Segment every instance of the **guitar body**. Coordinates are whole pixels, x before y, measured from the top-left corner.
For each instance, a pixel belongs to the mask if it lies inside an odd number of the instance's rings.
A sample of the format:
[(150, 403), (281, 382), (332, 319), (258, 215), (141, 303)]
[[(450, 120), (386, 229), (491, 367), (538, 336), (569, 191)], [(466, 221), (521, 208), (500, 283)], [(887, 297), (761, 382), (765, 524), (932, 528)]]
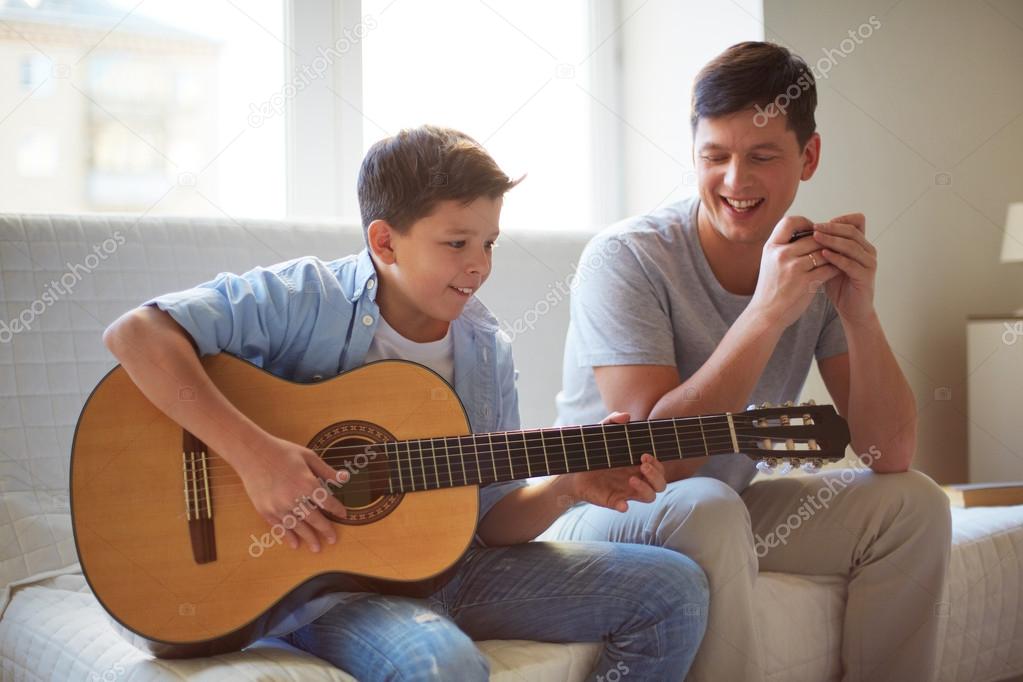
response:
[[(272, 615), (290, 611), (316, 595), (350, 586), (353, 579), (375, 591), (415, 594), (432, 591), (467, 548), (475, 532), (478, 509), (478, 485), (379, 495), (363, 486), (360, 498), (347, 499), (343, 488), (336, 494), (350, 510), (350, 519), (335, 520), (338, 542), (322, 545), (320, 553), (289, 548), (254, 509), (232, 467), (151, 404), (119, 365), (100, 382), (88, 399), (76, 428), (71, 461), (71, 508), (76, 545), (84, 575), (102, 605), (134, 644), (161, 657), (191, 657), (237, 650), (264, 635)], [(465, 411), (451, 387), (434, 373), (416, 364), (397, 361), (376, 362), (319, 383), (301, 384), (283, 380), (239, 358), (223, 353), (201, 358), (208, 375), (232, 404), (270, 434), (320, 451), (324, 447), (471, 433)], [(353, 481), (387, 464), (385, 452), (355, 458)], [(201, 467), (190, 453), (206, 452)], [(183, 390), (181, 400), (193, 398)]]

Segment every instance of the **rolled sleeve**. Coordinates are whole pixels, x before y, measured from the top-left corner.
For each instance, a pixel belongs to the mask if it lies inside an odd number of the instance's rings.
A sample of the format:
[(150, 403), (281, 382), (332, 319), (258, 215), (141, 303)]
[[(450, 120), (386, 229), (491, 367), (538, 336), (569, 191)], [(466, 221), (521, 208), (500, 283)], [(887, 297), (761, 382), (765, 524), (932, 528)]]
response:
[(194, 339), (201, 357), (226, 351), (263, 367), (282, 345), (288, 331), (289, 311), (294, 288), (281, 271), (275, 265), (273, 269), (257, 267), (240, 275), (226, 272), (220, 273), (212, 280), (182, 291), (167, 293), (146, 301), (141, 305), (153, 305), (166, 312)]

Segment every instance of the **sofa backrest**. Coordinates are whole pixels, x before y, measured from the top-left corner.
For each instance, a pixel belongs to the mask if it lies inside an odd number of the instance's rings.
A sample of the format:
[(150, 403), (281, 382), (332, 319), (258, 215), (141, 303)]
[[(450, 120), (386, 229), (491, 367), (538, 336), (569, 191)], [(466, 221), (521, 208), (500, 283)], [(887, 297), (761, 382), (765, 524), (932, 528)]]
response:
[[(312, 253), (327, 261), (362, 249), (363, 238), (360, 226), (333, 221), (293, 221), (116, 215), (0, 214), (0, 585), (76, 563), (68, 506), (68, 465), (75, 425), (88, 394), (116, 362), (102, 342), (102, 331), (117, 317), (150, 297), (208, 281), (223, 271), (238, 272)], [(562, 355), (568, 319), (567, 283), (588, 236), (504, 231), (494, 255), (494, 273), (479, 295), (513, 335), (523, 426), (547, 426), (555, 419), (554, 396), (560, 388)]]

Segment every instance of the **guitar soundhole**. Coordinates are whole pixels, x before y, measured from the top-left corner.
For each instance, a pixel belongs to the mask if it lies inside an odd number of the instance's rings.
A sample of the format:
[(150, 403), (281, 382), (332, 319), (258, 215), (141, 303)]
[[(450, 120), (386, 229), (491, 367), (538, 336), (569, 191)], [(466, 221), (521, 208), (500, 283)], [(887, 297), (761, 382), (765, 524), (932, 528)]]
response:
[(374, 522), (389, 514), (401, 502), (402, 494), (390, 494), (388, 485), (389, 463), (383, 443), (396, 440), (392, 435), (382, 428), (367, 422), (350, 421), (336, 423), (324, 429), (313, 438), (308, 447), (316, 452), (336, 470), (347, 470), (351, 478), (340, 486), (329, 486), (335, 497), (344, 504), (348, 512), (347, 518), (341, 519), (327, 512), (322, 513), (336, 523), (356, 525)]

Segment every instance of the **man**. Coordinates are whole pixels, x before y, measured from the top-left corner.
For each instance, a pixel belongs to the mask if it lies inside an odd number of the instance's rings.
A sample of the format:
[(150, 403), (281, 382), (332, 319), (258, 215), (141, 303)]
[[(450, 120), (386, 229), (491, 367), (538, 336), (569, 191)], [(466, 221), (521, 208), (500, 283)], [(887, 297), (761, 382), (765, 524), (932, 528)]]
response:
[[(820, 158), (821, 139), (815, 128), (816, 89), (804, 60), (775, 44), (751, 41), (732, 46), (703, 68), (694, 84), (691, 119), (699, 196), (612, 226), (590, 241), (581, 261), (601, 264), (581, 275), (573, 291), (564, 365), (564, 390), (558, 395), (559, 424), (592, 423), (611, 410), (628, 413), (634, 420), (741, 411), (750, 403), (797, 401), (814, 355), (837, 410), (849, 421), (853, 448), (868, 469), (750, 482), (757, 470), (745, 454), (666, 464), (668, 489), (651, 504), (633, 504), (625, 515), (584, 503), (574, 505), (539, 539), (604, 540), (662, 545), (693, 557), (707, 572), (712, 594), (707, 632), (690, 675), (697, 680), (763, 680), (764, 662), (751, 599), (758, 570), (848, 576), (849, 582), (841, 651), (844, 680), (934, 680), (939, 610), (950, 551), (950, 517), (946, 497), (928, 477), (908, 470), (915, 447), (916, 401), (886, 340), (873, 305), (877, 252), (867, 239), (863, 214), (843, 215), (823, 223), (787, 214), (800, 183), (813, 177)], [(809, 237), (792, 238), (800, 230), (813, 230)]]

